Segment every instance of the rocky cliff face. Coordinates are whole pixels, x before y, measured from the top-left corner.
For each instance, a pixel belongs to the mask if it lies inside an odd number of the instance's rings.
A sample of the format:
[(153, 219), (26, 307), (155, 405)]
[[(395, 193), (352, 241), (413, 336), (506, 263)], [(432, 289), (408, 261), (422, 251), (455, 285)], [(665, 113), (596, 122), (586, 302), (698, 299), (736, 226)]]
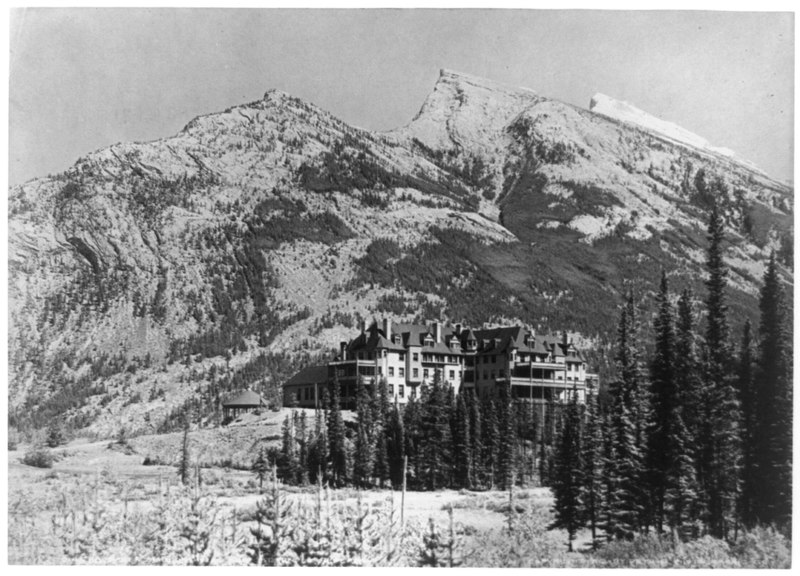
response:
[(645, 296), (663, 267), (671, 273), (674, 287), (693, 286), (700, 294), (706, 212), (714, 199), (723, 206), (728, 229), (733, 311), (752, 316), (765, 257), (772, 248), (788, 250), (792, 227), (792, 190), (730, 156), (676, 139), (650, 126), (633, 124), (479, 78), (445, 71), (411, 124), (384, 134), (355, 129), (312, 105), (273, 90), (261, 100), (193, 120), (178, 135), (154, 142), (119, 144), (83, 157), (67, 172), (12, 188), (9, 201), (10, 401), (12, 424), (38, 427), (55, 417), (97, 434), (169, 428), (175, 414), (192, 406), (208, 418), (227, 391), (248, 386), (274, 391), (288, 371), (325, 353), (351, 334), (359, 319), (382, 315), (440, 317), (471, 322), (519, 320), (544, 327), (575, 329), (601, 340), (614, 324), (615, 306), (627, 280)]

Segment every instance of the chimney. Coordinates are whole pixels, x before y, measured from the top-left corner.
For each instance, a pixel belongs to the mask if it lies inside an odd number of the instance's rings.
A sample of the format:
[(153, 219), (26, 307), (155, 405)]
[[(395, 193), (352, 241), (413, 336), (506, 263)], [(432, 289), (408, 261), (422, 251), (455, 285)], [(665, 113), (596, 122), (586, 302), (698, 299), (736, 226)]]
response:
[(442, 332), (441, 328), (441, 324), (438, 322), (434, 322), (433, 325), (434, 335), (434, 339), (436, 343), (437, 343), (441, 342)]
[(347, 352), (347, 342), (343, 341), (341, 342), (340, 343), (340, 359), (342, 360), (346, 360)]
[(391, 331), (392, 323), (390, 318), (388, 317), (384, 317), (382, 322), (384, 335), (387, 339), (391, 339), (392, 335), (391, 336)]
[(566, 330), (563, 332), (562, 339), (562, 343), (566, 346), (571, 340)]
[(461, 323), (456, 323), (455, 326), (455, 332), (456, 336), (459, 336), (461, 333), (462, 327)]
[(364, 318), (362, 318), (360, 326), (361, 332), (361, 334), (364, 334), (366, 332), (367, 326), (367, 320)]

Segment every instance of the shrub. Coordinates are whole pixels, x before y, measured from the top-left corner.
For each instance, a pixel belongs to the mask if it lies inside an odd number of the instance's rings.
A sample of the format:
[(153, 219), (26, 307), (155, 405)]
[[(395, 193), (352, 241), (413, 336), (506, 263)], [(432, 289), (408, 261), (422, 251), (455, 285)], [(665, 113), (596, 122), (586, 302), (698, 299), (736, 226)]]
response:
[(27, 465), (42, 468), (51, 468), (54, 462), (54, 457), (50, 450), (43, 448), (35, 448), (25, 453), (22, 462)]
[(791, 567), (791, 547), (785, 536), (778, 532), (773, 527), (757, 527), (743, 535), (735, 544), (732, 551), (743, 568), (787, 569)]
[(686, 543), (680, 551), (673, 566), (681, 568), (739, 568), (740, 565), (736, 558), (731, 555), (731, 550), (729, 546), (725, 541), (714, 538), (710, 536), (705, 536), (697, 540)]

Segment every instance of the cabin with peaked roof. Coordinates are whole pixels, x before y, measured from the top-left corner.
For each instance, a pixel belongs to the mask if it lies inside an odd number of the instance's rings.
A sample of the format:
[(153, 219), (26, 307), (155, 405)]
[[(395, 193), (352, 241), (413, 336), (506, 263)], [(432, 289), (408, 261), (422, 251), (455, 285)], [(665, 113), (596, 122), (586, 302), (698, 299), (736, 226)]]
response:
[(341, 408), (353, 410), (359, 379), (369, 388), (379, 383), (385, 383), (390, 401), (403, 404), (420, 393), (420, 386), (433, 383), (435, 377), (458, 392), (462, 387), (480, 396), (495, 395), (507, 385), (513, 397), (539, 404), (561, 401), (575, 386), (580, 401), (584, 401), (588, 383), (596, 383), (597, 376), (587, 372), (585, 359), (567, 332), (559, 334), (536, 334), (535, 330), (520, 325), (491, 327), (475, 329), (435, 322), (428, 324), (395, 323), (389, 318), (383, 318), (381, 322), (362, 323), (359, 334), (348, 342), (341, 342), (337, 357), (325, 366), (315, 366), (302, 370), (284, 385), (284, 406), (319, 407), (323, 390), (327, 388), (330, 397), (335, 381), (340, 386)]
[(241, 414), (251, 412), (268, 406), (260, 395), (252, 391), (247, 390), (223, 402), (223, 415), (224, 419), (235, 418)]

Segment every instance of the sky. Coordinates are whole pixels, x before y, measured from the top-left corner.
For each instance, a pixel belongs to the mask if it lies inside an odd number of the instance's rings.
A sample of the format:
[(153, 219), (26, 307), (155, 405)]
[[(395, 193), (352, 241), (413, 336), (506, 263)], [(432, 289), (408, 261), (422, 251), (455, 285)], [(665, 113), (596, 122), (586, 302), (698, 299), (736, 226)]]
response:
[(443, 67), (534, 90), (542, 95), (587, 108), (594, 93), (601, 92), (697, 133), (716, 146), (729, 148), (780, 180), (793, 181), (794, 22), (792, 13), (515, 10), (395, 10), (111, 9), (56, 9), (28, 8), (11, 11), (9, 80), (9, 183), (13, 185), (65, 169), (86, 153), (118, 142), (151, 140), (175, 134), (194, 117), (258, 99), (273, 87), (316, 104), (349, 123), (372, 130), (385, 130), (405, 125), (414, 117)]

